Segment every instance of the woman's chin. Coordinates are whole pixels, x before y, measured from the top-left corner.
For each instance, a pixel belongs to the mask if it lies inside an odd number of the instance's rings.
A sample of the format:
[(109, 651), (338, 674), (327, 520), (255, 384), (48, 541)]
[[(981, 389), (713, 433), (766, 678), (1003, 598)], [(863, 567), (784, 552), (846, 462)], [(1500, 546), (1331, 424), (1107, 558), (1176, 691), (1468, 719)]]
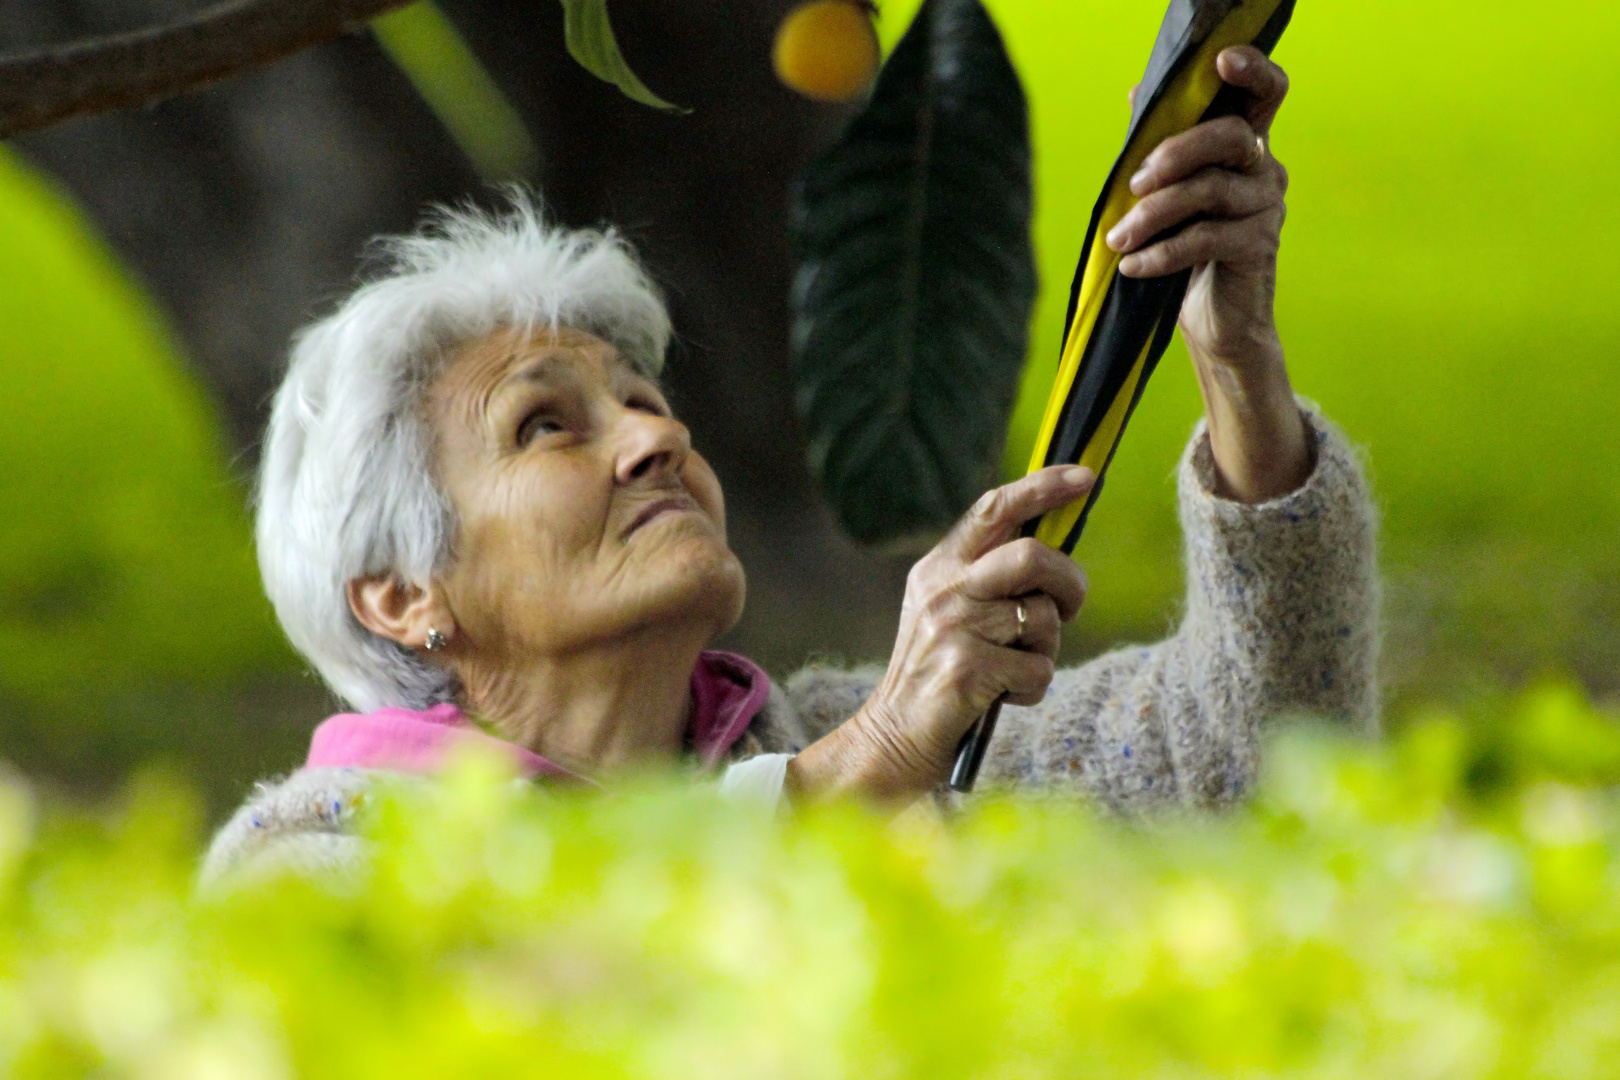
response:
[(730, 629), (741, 617), (746, 597), (746, 577), (740, 562), (729, 549), (722, 548), (719, 553), (706, 560), (693, 562), (689, 604), (711, 618), (716, 628), (714, 632), (715, 637)]
[(679, 534), (670, 536), (642, 566), (647, 575), (646, 614), (654, 618), (677, 616), (712, 623), (717, 626), (716, 635), (730, 628), (740, 618), (746, 594), (746, 579), (741, 563), (725, 543), (709, 531), (681, 530)]

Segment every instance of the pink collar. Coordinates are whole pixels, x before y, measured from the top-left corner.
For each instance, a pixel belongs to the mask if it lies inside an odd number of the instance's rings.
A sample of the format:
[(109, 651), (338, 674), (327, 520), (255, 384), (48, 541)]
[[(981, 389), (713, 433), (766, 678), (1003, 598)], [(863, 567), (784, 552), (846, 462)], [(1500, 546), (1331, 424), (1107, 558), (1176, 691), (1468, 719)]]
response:
[[(569, 770), (525, 748), (482, 732), (455, 704), (440, 704), (421, 711), (402, 708), (385, 708), (369, 714), (337, 714), (320, 724), (314, 732), (305, 767), (349, 767), (389, 769), (413, 773), (429, 773), (437, 770), (455, 748), (479, 745), (510, 756), (524, 776), (568, 777), (581, 780)], [(688, 740), (705, 768), (713, 767), (741, 737), (769, 699), (770, 681), (763, 669), (741, 655), (720, 651), (702, 652), (691, 678), (693, 714)]]

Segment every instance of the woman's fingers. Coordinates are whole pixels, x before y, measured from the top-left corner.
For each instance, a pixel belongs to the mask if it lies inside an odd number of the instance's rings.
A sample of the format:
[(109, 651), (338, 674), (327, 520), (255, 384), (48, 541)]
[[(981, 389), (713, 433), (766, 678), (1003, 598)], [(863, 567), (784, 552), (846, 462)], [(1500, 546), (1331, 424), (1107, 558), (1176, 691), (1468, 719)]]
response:
[(1071, 558), (1033, 538), (1022, 538), (994, 549), (974, 562), (963, 579), (963, 590), (970, 599), (980, 601), (997, 601), (1039, 593), (1051, 599), (1061, 620), (1065, 622), (1077, 615), (1088, 589), (1085, 573)]
[[(1041, 654), (1055, 659), (1060, 644), (1063, 624), (1055, 602), (1047, 595), (1036, 594), (995, 604), (997, 618), (1007, 626), (1007, 631), (1002, 641), (1010, 647)], [(1025, 617), (1023, 623), (1019, 625), (1017, 613), (1021, 604)]]
[(1107, 242), (1116, 252), (1130, 252), (1170, 229), (1197, 216), (1227, 219), (1245, 218), (1281, 201), (1281, 190), (1271, 177), (1251, 175), (1209, 166), (1187, 180), (1156, 191), (1139, 202), (1107, 235)]
[(1013, 704), (1028, 705), (1040, 702), (1055, 672), (1055, 663), (1052, 655), (978, 640), (957, 649), (954, 658), (954, 683), (966, 702), (971, 702), (971, 709), (958, 729), (951, 733), (950, 745), (953, 749), (963, 730), (997, 700), (1003, 698)]
[(1039, 515), (1082, 498), (1090, 491), (1095, 478), (1091, 470), (1077, 466), (1052, 466), (987, 492), (957, 523), (935, 549), (938, 553), (970, 562), (986, 552), (1005, 543), (1014, 536), (1025, 522)]
[(1249, 92), (1244, 116), (1259, 135), (1265, 136), (1287, 95), (1290, 82), (1285, 71), (1262, 52), (1250, 45), (1225, 49), (1217, 58), (1217, 71), (1226, 83), (1245, 89)]
[(1259, 143), (1256, 129), (1244, 117), (1228, 116), (1206, 122), (1162, 142), (1145, 160), (1130, 182), (1130, 189), (1139, 199), (1213, 166), (1245, 172), (1254, 172), (1264, 165), (1268, 157)]
[(1069, 559), (1033, 539), (1017, 539), (1018, 528), (1031, 518), (1084, 497), (1093, 486), (1093, 472), (1075, 465), (1043, 469), (986, 494), (910, 572), (895, 645), (883, 682), (847, 726), (854, 753), (881, 762), (879, 780), (869, 784), (892, 794), (916, 793), (938, 782), (947, 770), (962, 732), (999, 697), (1024, 705), (1040, 701), (1051, 678), (1063, 622), (1077, 611), (1085, 596), (1085, 576)]
[[(1289, 80), (1286, 72), (1263, 52), (1252, 46), (1237, 46), (1224, 50), (1217, 58), (1217, 71), (1224, 82), (1249, 91), (1244, 115), (1259, 134), (1266, 135), (1289, 90)], [(1128, 102), (1133, 111), (1142, 85), (1137, 82), (1128, 92)]]
[(1008, 703), (1023, 706), (1036, 705), (1043, 699), (1055, 672), (1055, 665), (1051, 655), (1008, 648), (996, 649), (994, 667), (1003, 687), (1002, 693)]
[[(1062, 624), (1055, 602), (1042, 594), (1033, 595), (991, 602), (961, 601), (959, 625), (982, 643), (991, 647), (1018, 649), (1055, 658), (1061, 640)], [(1025, 619), (1020, 623), (1017, 613), (1021, 605)]]
[(1276, 257), (1280, 229), (1273, 215), (1283, 213), (1280, 207), (1275, 212), (1267, 211), (1239, 221), (1198, 221), (1175, 236), (1125, 257), (1120, 264), (1119, 271), (1127, 277), (1140, 278), (1160, 277), (1209, 263), (1222, 263), (1237, 267), (1264, 263)]

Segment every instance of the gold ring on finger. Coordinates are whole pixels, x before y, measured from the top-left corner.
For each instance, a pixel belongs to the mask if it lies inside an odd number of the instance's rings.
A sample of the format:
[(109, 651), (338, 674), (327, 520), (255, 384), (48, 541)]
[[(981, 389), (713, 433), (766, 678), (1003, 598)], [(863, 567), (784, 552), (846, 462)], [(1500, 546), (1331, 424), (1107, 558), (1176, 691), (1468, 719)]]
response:
[(1258, 167), (1264, 163), (1268, 155), (1268, 151), (1264, 136), (1257, 133), (1255, 143), (1256, 155), (1251, 166), (1251, 170)]
[(1015, 602), (1016, 605), (1015, 610), (1017, 621), (1017, 632), (1014, 644), (1021, 645), (1023, 642), (1027, 619), (1027, 612), (1024, 604), (1021, 600)]

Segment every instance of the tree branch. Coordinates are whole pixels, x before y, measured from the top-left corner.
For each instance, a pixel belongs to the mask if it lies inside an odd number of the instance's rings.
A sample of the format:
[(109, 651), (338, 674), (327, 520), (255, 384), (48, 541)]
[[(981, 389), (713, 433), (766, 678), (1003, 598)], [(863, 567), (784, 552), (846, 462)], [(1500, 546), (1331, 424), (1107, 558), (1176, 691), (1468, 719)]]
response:
[(403, 5), (409, 0), (226, 0), (181, 22), (0, 58), (0, 140), (71, 118), (158, 101), (272, 62), (362, 26), (378, 14)]

